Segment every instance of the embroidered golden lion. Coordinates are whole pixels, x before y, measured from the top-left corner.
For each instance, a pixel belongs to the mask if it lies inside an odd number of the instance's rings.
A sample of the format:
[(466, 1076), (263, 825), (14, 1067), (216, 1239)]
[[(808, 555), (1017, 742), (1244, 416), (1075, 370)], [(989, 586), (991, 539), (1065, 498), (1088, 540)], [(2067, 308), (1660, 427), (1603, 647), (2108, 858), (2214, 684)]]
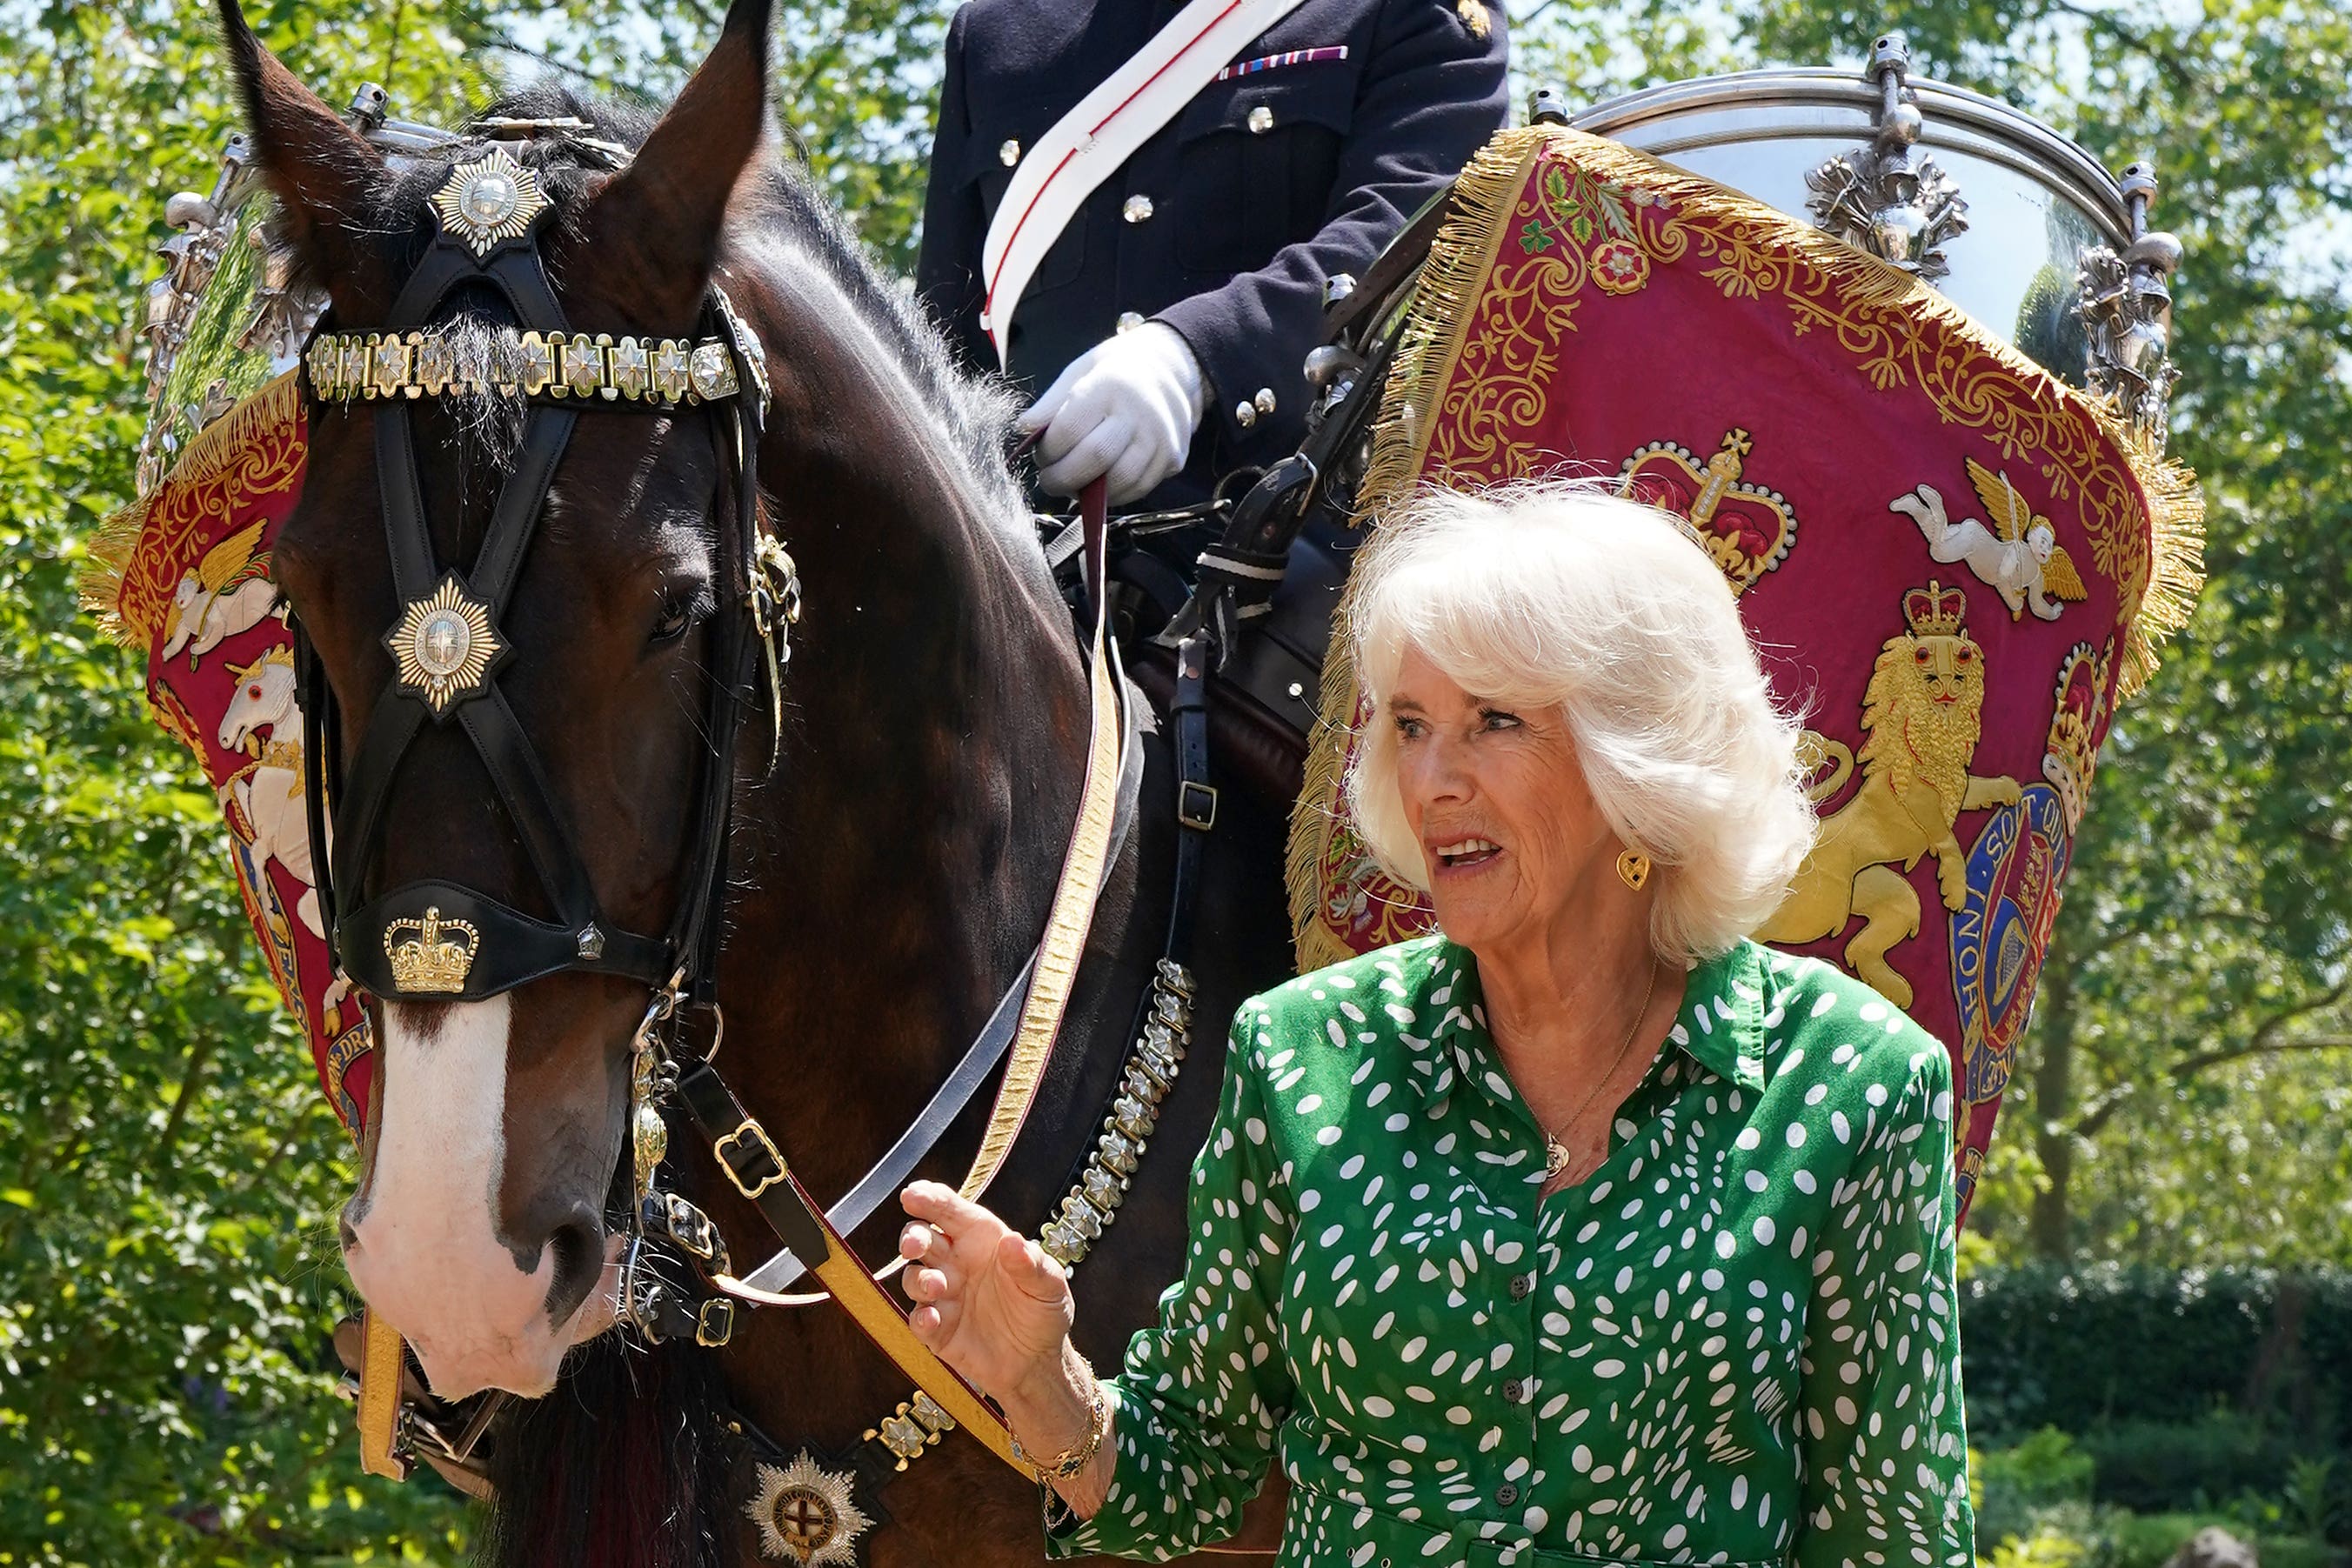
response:
[(1858, 757), (1841, 742), (1807, 730), (1808, 758), (1822, 775), (1810, 790), (1816, 802), (1833, 797), (1859, 765), (1864, 780), (1851, 800), (1822, 820), (1820, 837), (1794, 880), (1790, 894), (1759, 935), (1760, 940), (1796, 945), (1836, 936), (1858, 915), (1865, 924), (1843, 950), (1849, 969), (1900, 1008), (1911, 1005), (1914, 989), (1885, 960), (1890, 948), (1920, 930), (1922, 904), (1903, 873), (1933, 853), (1942, 901), (1948, 910), (1961, 909), (1967, 892), (1965, 856), (1953, 831), (1958, 813), (2019, 801), (2021, 786), (2011, 777), (1976, 777), (1969, 771), (1979, 737), (1985, 672), (1982, 650), (1962, 629), (1965, 597), (1933, 581), (1904, 596), (1907, 630), (1885, 643), (1865, 690), (1861, 725), (1867, 735)]

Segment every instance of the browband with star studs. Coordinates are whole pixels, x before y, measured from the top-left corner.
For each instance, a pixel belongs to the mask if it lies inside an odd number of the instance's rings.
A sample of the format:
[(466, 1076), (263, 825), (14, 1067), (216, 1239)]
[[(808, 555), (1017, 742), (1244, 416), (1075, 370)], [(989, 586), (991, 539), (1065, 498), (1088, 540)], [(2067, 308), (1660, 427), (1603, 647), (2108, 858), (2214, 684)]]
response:
[(478, 331), (458, 338), (428, 329), (405, 332), (320, 332), (314, 337), (304, 357), (311, 392), (322, 401), (375, 400), (497, 392), (539, 396), (670, 404), (710, 402), (734, 396), (740, 385), (730, 345), (723, 338), (700, 340), (496, 329), (487, 342)]

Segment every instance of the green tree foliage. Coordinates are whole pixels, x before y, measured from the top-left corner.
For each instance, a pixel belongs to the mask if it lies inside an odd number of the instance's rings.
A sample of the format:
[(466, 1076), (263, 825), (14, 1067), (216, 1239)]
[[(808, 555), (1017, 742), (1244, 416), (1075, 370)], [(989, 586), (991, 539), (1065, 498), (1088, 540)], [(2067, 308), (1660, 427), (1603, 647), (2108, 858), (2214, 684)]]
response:
[[(448, 1560), (462, 1552), (463, 1512), (431, 1479), (395, 1488), (359, 1478), (325, 1333), (350, 1301), (332, 1239), (351, 1158), (250, 948), (211, 800), (191, 762), (143, 716), (138, 669), (75, 610), (72, 581), (86, 538), (129, 497), (142, 370), (132, 329), (169, 191), (206, 185), (232, 111), (208, 5), (0, 0), (0, 1563), (255, 1563)], [(2352, 897), (2351, 755), (2352, 491), (2343, 273), (2310, 252), (2345, 220), (2352, 25), (2332, 5), (2245, 0), (2098, 6), (2027, 0), (1874, 6), (1792, 0), (1519, 0), (1520, 73), (1592, 99), (1645, 82), (1758, 63), (1853, 63), (1876, 29), (1906, 26), (1927, 70), (2030, 106), (2114, 162), (2153, 152), (2168, 184), (2161, 217), (2186, 237), (2177, 451), (2203, 471), (2212, 497), (2212, 587), (2153, 690), (2121, 720), (2100, 777), (2050, 978), (1978, 1216), (1993, 1247), (2179, 1261), (2352, 1260), (2352, 1178), (2341, 1133)], [(495, 88), (550, 70), (576, 85), (659, 102), (716, 34), (716, 0), (509, 5), (488, 0), (253, 0), (267, 39), (333, 102), (373, 78), (405, 117), (446, 120)], [(791, 141), (891, 264), (910, 262), (946, 4), (786, 0), (777, 108)]]

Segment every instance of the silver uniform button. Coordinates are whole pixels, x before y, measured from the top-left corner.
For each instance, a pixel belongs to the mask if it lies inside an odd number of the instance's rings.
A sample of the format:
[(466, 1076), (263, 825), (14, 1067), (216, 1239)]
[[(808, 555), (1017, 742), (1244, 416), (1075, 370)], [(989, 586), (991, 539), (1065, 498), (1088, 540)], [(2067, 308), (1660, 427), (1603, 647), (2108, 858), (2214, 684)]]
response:
[(1275, 395), (1270, 388), (1261, 388), (1256, 392), (1253, 400), (1256, 412), (1262, 414), (1270, 415), (1275, 413), (1276, 405)]
[(1245, 401), (1237, 403), (1234, 412), (1234, 420), (1244, 429), (1251, 428), (1255, 423), (1258, 416), (1258, 410), (1252, 402)]
[(1022, 152), (1021, 145), (1016, 139), (1007, 139), (999, 147), (999, 158), (1002, 164), (1009, 169), (1014, 166), (1019, 162)]
[(1128, 224), (1140, 224), (1146, 222), (1154, 214), (1154, 204), (1147, 194), (1137, 193), (1129, 196), (1123, 204), (1122, 215)]
[(1146, 319), (1139, 312), (1129, 310), (1119, 314), (1116, 321), (1116, 329), (1118, 333), (1125, 333), (1133, 330), (1144, 325)]
[(1274, 117), (1270, 107), (1261, 104), (1251, 109), (1247, 116), (1246, 122), (1249, 131), (1255, 134), (1264, 134), (1271, 129), (1274, 123)]

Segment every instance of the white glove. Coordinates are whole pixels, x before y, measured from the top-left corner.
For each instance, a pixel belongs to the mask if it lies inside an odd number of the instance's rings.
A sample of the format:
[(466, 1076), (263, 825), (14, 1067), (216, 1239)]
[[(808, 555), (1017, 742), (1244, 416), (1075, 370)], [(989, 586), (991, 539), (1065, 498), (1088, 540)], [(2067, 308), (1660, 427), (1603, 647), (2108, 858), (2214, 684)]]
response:
[(1044, 431), (1038, 448), (1040, 486), (1055, 494), (1075, 496), (1095, 478), (1108, 475), (1108, 500), (1117, 505), (1143, 497), (1181, 468), (1205, 407), (1206, 391), (1202, 369), (1183, 338), (1171, 327), (1155, 321), (1111, 337), (1073, 362), (1016, 421), (1024, 432)]

